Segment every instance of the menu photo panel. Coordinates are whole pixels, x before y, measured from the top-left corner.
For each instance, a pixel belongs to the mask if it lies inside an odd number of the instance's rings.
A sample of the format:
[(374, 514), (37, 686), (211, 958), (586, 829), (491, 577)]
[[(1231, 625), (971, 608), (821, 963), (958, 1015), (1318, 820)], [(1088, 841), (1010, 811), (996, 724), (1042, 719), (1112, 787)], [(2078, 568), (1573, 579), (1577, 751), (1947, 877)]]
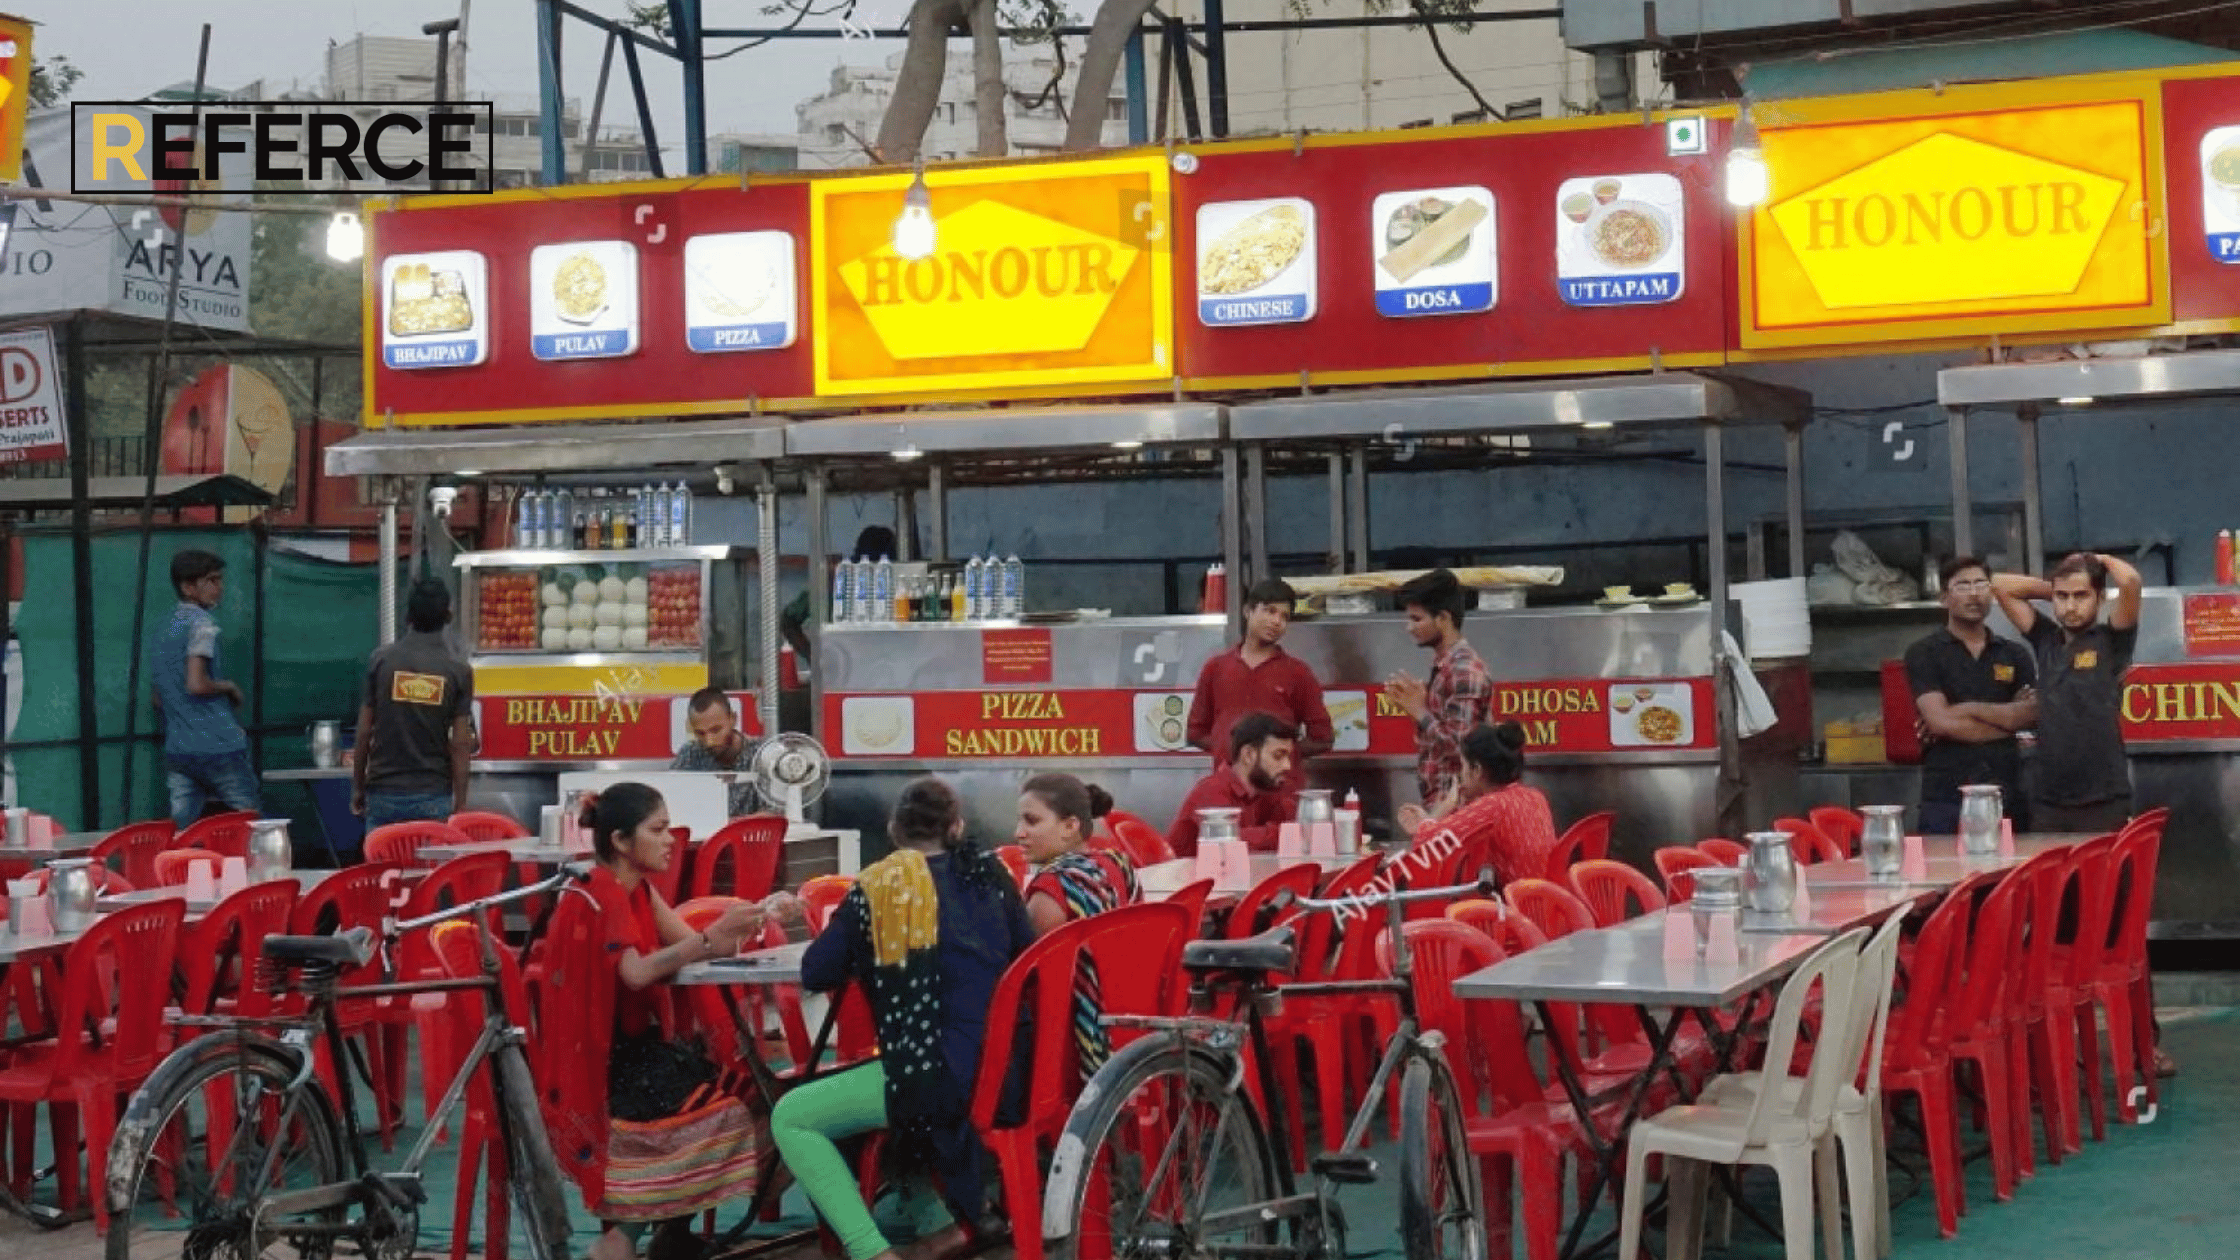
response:
[(382, 363), (389, 368), (406, 370), (480, 365), (489, 358), (488, 264), (479, 252), (458, 250), (433, 253), (392, 255), (382, 261), (380, 277)]
[(684, 252), (687, 345), (697, 353), (726, 353), (783, 349), (793, 344), (798, 333), (794, 236), (781, 230), (698, 235), (686, 240)]
[(1493, 309), (1497, 301), (1497, 242), (1494, 198), (1487, 188), (1472, 186), (1384, 193), (1372, 203), (1371, 224), (1376, 309), (1382, 316), (1401, 317), (1478, 313)]
[(1214, 328), (1306, 322), (1313, 318), (1317, 307), (1316, 218), (1313, 204), (1301, 198), (1272, 199), (1204, 204), (1198, 208), (1196, 290), (1201, 323)]
[(1559, 292), (1566, 304), (1583, 307), (1658, 304), (1678, 300), (1686, 288), (1684, 195), (1679, 180), (1668, 173), (1581, 177), (1564, 181), (1557, 190), (1556, 247)]
[(2212, 257), (2220, 263), (2240, 265), (2240, 125), (2213, 128), (2203, 136), (2200, 153), (2204, 204), (2204, 223), (2207, 246)]
[(530, 255), (530, 302), (532, 349), (536, 358), (548, 361), (621, 357), (635, 353), (639, 344), (639, 299), (637, 250), (631, 243), (614, 239), (537, 246)]

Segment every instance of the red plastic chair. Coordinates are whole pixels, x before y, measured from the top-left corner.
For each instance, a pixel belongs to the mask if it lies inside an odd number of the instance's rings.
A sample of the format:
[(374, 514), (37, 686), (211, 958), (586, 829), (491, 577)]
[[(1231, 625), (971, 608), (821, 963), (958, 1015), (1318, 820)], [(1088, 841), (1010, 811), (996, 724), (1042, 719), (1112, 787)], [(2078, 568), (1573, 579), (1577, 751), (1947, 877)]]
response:
[(1687, 846), (1669, 846), (1653, 851), (1652, 858), (1664, 884), (1669, 904), (1676, 904), (1692, 900), (1694, 885), (1693, 871), (1718, 865), (1712, 858), (1698, 850)]
[(1748, 849), (1745, 844), (1722, 838), (1709, 838), (1698, 842), (1696, 846), (1697, 850), (1712, 858), (1717, 865), (1735, 867), (1741, 866), (1747, 858)]
[(190, 869), (195, 862), (206, 863), (214, 879), (223, 868), (224, 856), (214, 851), (200, 848), (175, 848), (156, 854), (153, 859), (154, 886), (168, 887), (183, 886), (187, 881)]
[(1846, 856), (1841, 846), (1808, 820), (1794, 817), (1785, 817), (1774, 820), (1773, 829), (1788, 834), (1793, 855), (1799, 864), (1807, 865), (1844, 860)]
[(1553, 881), (1525, 879), (1512, 882), (1503, 892), (1503, 898), (1511, 911), (1531, 921), (1547, 939), (1554, 940), (1580, 930), (1591, 930), (1597, 926), (1592, 909), (1569, 888)]
[(1204, 924), (1206, 906), (1212, 895), (1215, 883), (1213, 879), (1207, 878), (1190, 882), (1162, 900), (1166, 903), (1184, 907), (1193, 926), (1192, 931), (1194, 939)]
[(91, 860), (118, 871), (138, 888), (155, 887), (159, 882), (156, 875), (155, 855), (170, 847), (177, 831), (169, 819), (132, 823), (113, 831), (86, 854)]
[[(378, 936), (391, 907), (388, 868), (369, 864), (344, 869), (301, 892), (292, 915), (289, 933), (299, 935), (332, 933), (363, 926)], [(385, 1151), (391, 1147), (401, 1114), (401, 1092), (392, 1089), (381, 1022), (390, 1001), (373, 997), (338, 998), (334, 1010), (344, 1034), (362, 1042), (377, 1104), (380, 1131)], [(382, 960), (377, 956), (363, 967), (344, 970), (338, 978), (342, 986), (374, 984), (384, 980)], [(336, 1074), (341, 1066), (333, 1063), (322, 1038), (317, 1062), (332, 1096), (340, 1097)]]
[[(1266, 1018), (1265, 1025), (1275, 1048), (1275, 1069), (1288, 1097), (1301, 1098), (1297, 1049), (1307, 1047), (1313, 1060), (1324, 1151), (1339, 1150), (1350, 1111), (1347, 1106), (1349, 1072), (1344, 1033), (1346, 1016), (1360, 1012), (1364, 1000), (1383, 1001), (1377, 995), (1287, 996), (1281, 1011)], [(1347, 919), (1343, 924), (1336, 913), (1294, 911), (1285, 916), (1295, 934), (1296, 969), (1288, 980), (1306, 984), (1335, 978), (1340, 970), (1343, 934), (1372, 923), (1382, 929), (1381, 913)], [(1315, 895), (1329, 900), (1363, 892), (1377, 876), (1381, 858), (1373, 853), (1333, 874)], [(1290, 1124), (1294, 1167), (1306, 1167), (1304, 1123)], [(1364, 1063), (1357, 1073), (1365, 1079), (1369, 1070)]]
[(1908, 1092), (1919, 1100), (1940, 1232), (1948, 1239), (1956, 1234), (1958, 1217), (1966, 1208), (1952, 1060), (1942, 1038), (1944, 1008), (1952, 998), (1966, 952), (1966, 930), (1976, 892), (1997, 876), (1987, 872), (1953, 887), (1923, 923), (1915, 942), (1904, 985), (1904, 1000), (1890, 1014), (1881, 1069), (1885, 1096)]
[(2074, 850), (2066, 846), (2041, 852), (2012, 871), (2008, 878), (2024, 885), (2017, 898), (2017, 934), (2022, 942), (2018, 969), (2010, 969), (2007, 996), (2011, 1080), (2013, 1084), (2019, 1171), (2024, 1178), (2034, 1174), (2035, 1144), (2031, 1131), (2032, 1094), (2034, 1086), (2050, 1164), (2059, 1165), (2077, 1129), (2075, 1057), (2063, 1065), (2053, 1062), (2054, 1036), (2049, 1025), (2054, 940)]
[(816, 876), (804, 881), (797, 895), (803, 906), (805, 918), (813, 933), (821, 933), (839, 904), (854, 886), (854, 877), (836, 874)]
[(1280, 869), (1245, 892), (1230, 912), (1224, 931), (1226, 939), (1242, 939), (1266, 930), (1284, 906), (1278, 904), (1279, 900), (1313, 895), (1321, 879), (1322, 870), (1316, 865), (1304, 863)]
[(1602, 811), (1587, 815), (1570, 826), (1559, 838), (1549, 857), (1546, 878), (1561, 883), (1572, 866), (1581, 861), (1608, 858), (1612, 830), (1616, 816), (1614, 811)]
[(730, 821), (706, 841), (696, 853), (689, 888), (692, 899), (721, 894), (758, 902), (772, 893), (781, 867), (788, 820), (775, 816), (751, 816)]
[(433, 845), (463, 845), (475, 843), (469, 836), (446, 823), (431, 821), (414, 821), (386, 825), (373, 829), (366, 837), (362, 850), (366, 864), (400, 869), (429, 865), (418, 858), (418, 850)]
[(2018, 1172), (2008, 1010), (2009, 971), (2024, 954), (2020, 902), (2028, 897), (2028, 883), (2009, 876), (2000, 878), (1974, 911), (1965, 947), (1965, 963), (1948, 996), (1941, 1034), (1953, 1064), (1974, 1063), (1983, 1087), (1983, 1114), (1987, 1122), (1995, 1195), (2000, 1202), (2011, 1200)]
[[(293, 880), (274, 880), (250, 886), (221, 900), (206, 916), (182, 929), (179, 965), (183, 988), (179, 1009), (188, 1015), (209, 1015), (226, 1006), (241, 1016), (254, 1018), (271, 1012), (273, 997), (254, 981), (263, 941), (267, 936), (287, 933), (300, 890)], [(180, 1040), (200, 1035), (200, 1029), (177, 1029)]]
[[(416, 919), (501, 893), (513, 859), (503, 851), (485, 851), (461, 856), (439, 864), (412, 887), (398, 915), (400, 921)], [(447, 991), (412, 994), (407, 1001), (385, 1007), (388, 1090), (401, 1099), (407, 1087), (405, 1029), (407, 1022), (417, 1030), (422, 1055), (438, 1062), (454, 1062), (455, 1048), (444, 1044), (448, 1029), (457, 1022), (444, 1013), (453, 994)], [(397, 943), (395, 965), (399, 980), (424, 979), (441, 973), (430, 929), (404, 935)], [(421, 1074), (425, 1115), (434, 1116), (449, 1076), (423, 1070)], [(490, 910), (484, 919), (492, 932), (502, 932), (502, 915)]]
[(1115, 838), (1138, 867), (1174, 860), (1176, 855), (1163, 834), (1138, 817), (1116, 813), (1107, 815), (1107, 824)]
[(1808, 810), (1807, 818), (1822, 834), (1835, 841), (1846, 857), (1854, 857), (1858, 855), (1864, 828), (1864, 815), (1845, 807), (1823, 806)]
[[(1524, 1018), (1514, 1001), (1458, 999), (1453, 992), (1456, 979), (1506, 959), (1507, 953), (1475, 929), (1454, 921), (1433, 920), (1409, 923), (1403, 929), (1410, 952), (1416, 1003), (1425, 1027), (1444, 1034), (1462, 1098), (1469, 1151), (1478, 1156), (1485, 1197), (1488, 1254), (1501, 1257), (1512, 1255), (1513, 1189), (1521, 1189), (1526, 1255), (1532, 1260), (1555, 1260), (1563, 1205), (1562, 1178), (1565, 1157), (1588, 1151), (1586, 1135), (1569, 1105), (1549, 1101), (1527, 1046)], [(1389, 969), (1390, 939), (1378, 937), (1380, 960)]]
[[(473, 1222), (473, 1194), (479, 1170), (488, 1163), (484, 1208), (486, 1256), (506, 1256), (509, 1215), (505, 1154), (487, 1073), (476, 1072), (466, 1093), (455, 1180), (451, 1260), (466, 1260)], [(428, 934), (428, 954), (436, 974), (453, 979), (482, 978), (485, 964), (479, 935), (468, 921), (439, 923)], [(446, 1027), (445, 1044), (454, 1047), (470, 1046), (487, 1021), (487, 994), (473, 990), (451, 992), (441, 1015)], [(511, 951), (498, 942), (495, 950), (502, 996), (509, 1013), (518, 1020), (528, 1020), (530, 1008), (521, 971)], [(463, 1051), (444, 1061), (428, 1058), (421, 1067), (425, 1074), (447, 1081), (456, 1074)], [(538, 1042), (533, 1037), (523, 1046), (533, 1076), (537, 1070)]]
[[(2151, 979), (2147, 965), (2146, 939), (2165, 813), (2141, 815), (2119, 833), (2114, 852), (2112, 904), (2105, 952), (2089, 990), (2106, 1017), (2115, 1079), (2116, 1114), (2124, 1124), (2138, 1119), (2133, 1087), (2143, 1083), (2149, 1103), (2159, 1098), (2154, 1068)], [(2088, 1014), (2080, 1019), (2079, 1032), (2085, 1033)]]
[(260, 819), (261, 815), (252, 811), (234, 811), (200, 819), (175, 835), (172, 842), (174, 848), (194, 847), (213, 850), (225, 856), (246, 856), (249, 836), (249, 824)]
[(2105, 962), (2115, 901), (2120, 835), (2111, 834), (2075, 847), (2070, 872), (2077, 908), (2075, 935), (2066, 945), (2056, 943), (2047, 998), (2051, 1010), (2048, 1031), (2053, 1036), (2055, 1061), (2082, 1064), (2075, 1082), (2082, 1090), (2095, 1141), (2105, 1141), (2105, 1121), (2097, 1015), (2098, 998), (2094, 985)]
[(487, 842), (527, 837), (534, 834), (513, 817), (491, 811), (462, 811), (453, 814), (447, 821), (447, 825), (467, 836), (472, 842)]
[[(1653, 882), (1627, 864), (1607, 859), (1592, 859), (1575, 864), (1569, 871), (1570, 886), (1591, 909), (1597, 927), (1609, 927), (1635, 917), (1665, 908), (1666, 899)], [(1632, 909), (1628, 899), (1640, 908)]]
[[(1055, 1144), (1081, 1090), (1084, 1075), (1074, 1032), (1074, 980), (1084, 958), (1094, 962), (1102, 1011), (1109, 1015), (1179, 1015), (1184, 989), (1179, 966), (1180, 952), (1193, 927), (1184, 909), (1168, 902), (1121, 907), (1062, 925), (1035, 942), (1006, 969), (988, 1009), (987, 1027), (999, 1030), (1032, 1027), (1031, 1039), (991, 1036), (981, 1059), (971, 1098), (972, 1121), (996, 1159), (1019, 1260), (1041, 1260), (1042, 1149)], [(1028, 1078), (1023, 1121), (1003, 1126), (997, 1119), (1020, 1049), (1027, 1052)], [(1115, 1051), (1130, 1039), (1125, 1029), (1109, 1030)]]
[(82, 1127), (96, 1231), (107, 1231), (106, 1159), (116, 1125), (118, 1100), (140, 1087), (169, 1046), (163, 1013), (185, 912), (182, 900), (166, 899), (104, 916), (68, 947), (56, 996), (56, 1037), (15, 1050), (0, 1071), (0, 1102), (8, 1103), (28, 1130), (29, 1108), (47, 1103), (58, 1164), (58, 1192), (65, 1208), (79, 1202), (78, 1159)]

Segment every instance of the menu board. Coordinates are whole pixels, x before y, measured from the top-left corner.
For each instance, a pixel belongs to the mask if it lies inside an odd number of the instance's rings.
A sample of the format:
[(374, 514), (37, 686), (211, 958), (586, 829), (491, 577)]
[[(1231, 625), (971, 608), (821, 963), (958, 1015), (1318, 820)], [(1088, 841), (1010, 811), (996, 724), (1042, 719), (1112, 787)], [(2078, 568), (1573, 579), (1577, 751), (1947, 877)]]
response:
[(481, 253), (456, 250), (434, 253), (393, 255), (383, 260), (380, 278), (382, 362), (392, 370), (474, 366), (487, 361), (489, 348), (487, 263)]
[(637, 250), (625, 241), (601, 240), (536, 246), (530, 254), (530, 311), (533, 354), (542, 361), (623, 357), (635, 353), (639, 342)]
[(1564, 303), (1585, 307), (1657, 304), (1678, 300), (1685, 288), (1684, 201), (1680, 180), (1667, 173), (1579, 177), (1562, 182), (1557, 192), (1556, 245), (1558, 285)]
[(1202, 204), (1196, 217), (1196, 288), (1200, 320), (1209, 327), (1230, 327), (1304, 322), (1314, 317), (1317, 303), (1316, 227), (1314, 205), (1300, 197)]
[(781, 230), (699, 235), (686, 240), (684, 253), (687, 344), (696, 353), (721, 353), (773, 350), (792, 346), (797, 334), (794, 236)]
[(2240, 265), (2240, 126), (2226, 126), (2210, 130), (2204, 136), (2200, 145), (2206, 243), (2212, 258), (2221, 263)]
[(1472, 186), (1384, 193), (1375, 199), (1370, 213), (1376, 308), (1382, 316), (1401, 317), (1477, 313), (1493, 309), (1497, 300), (1495, 199), (1487, 188)]

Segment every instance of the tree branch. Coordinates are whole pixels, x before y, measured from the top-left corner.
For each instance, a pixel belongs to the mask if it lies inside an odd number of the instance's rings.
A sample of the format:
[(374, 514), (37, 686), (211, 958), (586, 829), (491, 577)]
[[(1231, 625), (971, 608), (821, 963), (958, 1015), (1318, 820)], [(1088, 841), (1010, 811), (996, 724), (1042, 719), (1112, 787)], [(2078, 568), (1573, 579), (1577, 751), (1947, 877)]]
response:
[(1410, 0), (1410, 7), (1418, 16), (1426, 19), (1424, 28), (1438, 60), (1459, 85), (1463, 87), (1489, 119), (1505, 120), (1505, 115), (1489, 103), (1455, 63), (1444, 48), (1439, 33), (1439, 23), (1430, 20), (1433, 16), (1431, 9), (1423, 0)]

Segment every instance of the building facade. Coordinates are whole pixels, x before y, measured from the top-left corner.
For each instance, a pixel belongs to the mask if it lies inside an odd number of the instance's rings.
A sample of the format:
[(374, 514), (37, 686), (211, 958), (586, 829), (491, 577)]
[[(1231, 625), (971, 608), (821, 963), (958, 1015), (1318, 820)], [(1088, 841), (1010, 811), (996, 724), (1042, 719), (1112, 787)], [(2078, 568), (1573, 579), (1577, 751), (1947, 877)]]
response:
[[(892, 98), (902, 56), (898, 51), (878, 67), (836, 66), (825, 92), (798, 104), (799, 160), (804, 170), (868, 165), (881, 121)], [(1061, 150), (1073, 99), (1074, 76), (1070, 70), (1058, 80), (1057, 91), (1047, 91), (1057, 67), (1054, 58), (1017, 57), (1006, 62), (1006, 127), (1012, 155), (1047, 154)], [(977, 96), (968, 47), (953, 43), (936, 108), (921, 147), (927, 160), (945, 160), (973, 156), (978, 143)], [(1123, 84), (1115, 83), (1112, 96), (1099, 105), (1104, 118), (1104, 144), (1117, 146), (1128, 142), (1126, 97)]]

